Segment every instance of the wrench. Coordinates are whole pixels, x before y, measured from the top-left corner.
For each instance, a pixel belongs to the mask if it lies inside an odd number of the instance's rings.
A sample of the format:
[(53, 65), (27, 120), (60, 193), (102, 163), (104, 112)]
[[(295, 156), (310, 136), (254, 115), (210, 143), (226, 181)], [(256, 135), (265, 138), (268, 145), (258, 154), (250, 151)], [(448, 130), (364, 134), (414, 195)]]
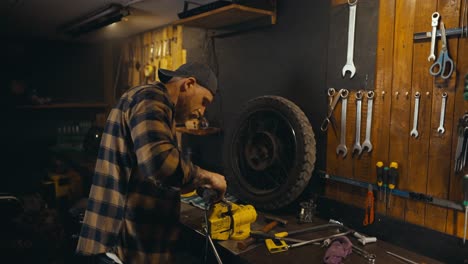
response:
[(342, 76), (344, 77), (347, 71), (351, 72), (350, 73), (350, 78), (353, 78), (355, 74), (356, 70), (353, 60), (354, 47), (355, 29), (356, 9), (358, 0), (356, 0), (352, 2), (348, 0), (349, 10), (349, 15), (348, 36), (347, 57), (347, 61), (342, 70)]
[(386, 253), (397, 258), (398, 259), (404, 261), (405, 263), (414, 264), (418, 264), (418, 263), (411, 260), (403, 257), (394, 253), (387, 251), (386, 252)]
[(364, 142), (363, 142), (361, 151), (359, 154), (360, 156), (364, 149), (367, 149), (367, 152), (371, 152), (373, 147), (370, 140), (371, 134), (371, 126), (372, 114), (374, 93), (373, 91), (368, 91), (367, 94), (368, 105), (367, 112), (366, 131), (366, 137)]
[(445, 110), (446, 106), (447, 94), (445, 91), (442, 95), (441, 111), (440, 116), (440, 123), (437, 131), (439, 132), (437, 133), (443, 134), (445, 131), (444, 126)]
[(419, 136), (417, 129), (418, 122), (418, 118), (419, 106), (420, 93), (418, 92), (416, 92), (415, 97), (415, 104), (414, 113), (413, 128), (411, 132), (410, 131), (410, 136), (412, 136), (416, 138)]
[(344, 90), (340, 95), (342, 99), (342, 103), (341, 124), (341, 136), (340, 143), (337, 147), (336, 152), (338, 156), (342, 151), (343, 155), (342, 153), (343, 158), (346, 157), (347, 153), (346, 140), (346, 125), (347, 105), (347, 99), (349, 94), (349, 90)]
[[(335, 96), (336, 92), (337, 91), (333, 88), (329, 88), (327, 94), (328, 92), (329, 99), (329, 103), (328, 112), (326, 117), (322, 123), (321, 127), (320, 127), (323, 132), (327, 131), (328, 127), (328, 126), (331, 122), (333, 126), (334, 125), (330, 119), (330, 118), (334, 117), (332, 115), (335, 108), (340, 98), (339, 94), (340, 94), (342, 90), (340, 90), (338, 95)], [(335, 97), (335, 98), (332, 97), (336, 96)]]
[(434, 12), (432, 15), (432, 20), (431, 27), (432, 25), (431, 41), (431, 45), (430, 54), (428, 58), (428, 61), (435, 60), (436, 56), (435, 58), (434, 50), (435, 48), (436, 30), (438, 25), (438, 21), (440, 17), (440, 15), (438, 12)]
[(356, 130), (355, 143), (353, 147), (353, 153), (357, 152), (360, 153), (362, 152), (362, 148), (360, 143), (361, 125), (361, 117), (362, 99), (363, 95), (362, 91), (358, 91), (355, 96), (356, 98), (357, 107), (356, 118)]
[(358, 254), (368, 260), (369, 263), (375, 263), (376, 255), (368, 252), (361, 248), (354, 245), (352, 245), (352, 251)]

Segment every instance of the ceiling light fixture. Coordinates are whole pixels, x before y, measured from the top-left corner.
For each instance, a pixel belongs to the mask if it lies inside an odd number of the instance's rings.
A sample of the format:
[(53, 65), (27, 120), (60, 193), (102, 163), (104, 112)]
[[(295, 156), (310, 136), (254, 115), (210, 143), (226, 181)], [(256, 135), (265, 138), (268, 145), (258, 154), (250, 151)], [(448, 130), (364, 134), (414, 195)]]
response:
[(130, 15), (129, 7), (114, 3), (102, 8), (101, 8), (87, 15), (78, 18), (59, 27), (58, 30), (74, 37), (93, 31), (111, 24), (117, 22), (121, 21), (123, 17)]

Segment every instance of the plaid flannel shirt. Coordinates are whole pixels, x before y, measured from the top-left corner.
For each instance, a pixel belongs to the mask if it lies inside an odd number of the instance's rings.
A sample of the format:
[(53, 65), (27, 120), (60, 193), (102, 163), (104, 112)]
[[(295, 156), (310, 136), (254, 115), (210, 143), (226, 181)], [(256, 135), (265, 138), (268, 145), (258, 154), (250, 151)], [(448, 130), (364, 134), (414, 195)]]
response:
[(190, 183), (196, 173), (197, 167), (183, 159), (178, 146), (175, 132), (174, 105), (171, 101), (163, 84), (155, 84), (136, 87), (123, 94), (117, 106), (111, 110), (103, 133), (87, 208), (77, 247), (77, 254), (91, 255), (114, 251), (125, 263), (165, 263), (170, 261), (171, 252), (178, 237), (178, 224), (180, 211), (180, 187)]

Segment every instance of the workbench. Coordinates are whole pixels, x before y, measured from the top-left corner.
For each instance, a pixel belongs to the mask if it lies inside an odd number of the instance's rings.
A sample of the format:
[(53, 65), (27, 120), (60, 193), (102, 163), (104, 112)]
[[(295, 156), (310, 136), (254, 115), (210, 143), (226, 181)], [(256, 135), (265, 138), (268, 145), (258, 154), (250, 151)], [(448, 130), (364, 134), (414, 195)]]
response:
[[(294, 248), (287, 251), (273, 254), (269, 252), (263, 242), (257, 243), (242, 251), (237, 250), (237, 241), (214, 241), (224, 263), (286, 263), (290, 264), (299, 263), (323, 263), (323, 259), (326, 249), (316, 245), (307, 245), (302, 247)], [(418, 263), (425, 263), (429, 264), (442, 263), (433, 259), (420, 255), (400, 247), (379, 240), (375, 243), (367, 244), (363, 246), (352, 236), (348, 235), (353, 244), (367, 251), (376, 255), (376, 259), (375, 263), (405, 263), (394, 257), (387, 254), (386, 251), (392, 252)], [(189, 235), (197, 239), (197, 243), (191, 241), (190, 244), (194, 247), (199, 246), (204, 243), (204, 236), (202, 230), (202, 224), (204, 221), (204, 211), (189, 204), (181, 203), (181, 217), (180, 221), (184, 231), (192, 233)], [(276, 232), (297, 230), (309, 227), (328, 223), (328, 220), (318, 218), (314, 218), (312, 223), (308, 223), (298, 224), (294, 215), (281, 215), (280, 217), (289, 221), (287, 227), (278, 226), (274, 229)], [(293, 238), (308, 240), (323, 236), (323, 230), (295, 236)], [(353, 252), (352, 254), (347, 257), (344, 263), (368, 263), (367, 260)], [(252, 230), (260, 230), (265, 224), (262, 212), (257, 212), (258, 216), (256, 222), (252, 224)]]

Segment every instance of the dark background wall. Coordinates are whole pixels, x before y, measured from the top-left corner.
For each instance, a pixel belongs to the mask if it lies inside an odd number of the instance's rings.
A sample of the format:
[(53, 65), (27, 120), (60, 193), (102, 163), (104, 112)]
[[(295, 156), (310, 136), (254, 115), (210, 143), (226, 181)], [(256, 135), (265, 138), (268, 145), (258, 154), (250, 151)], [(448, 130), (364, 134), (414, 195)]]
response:
[[(299, 106), (309, 119), (313, 127), (317, 144), (317, 159), (315, 167), (325, 169), (326, 136), (319, 127), (326, 113), (326, 73), (328, 41), (329, 37), (328, 27), (330, 4), (327, 0), (311, 1), (297, 1), (278, 1), (277, 13), (278, 17), (277, 24), (270, 27), (245, 32), (221, 38), (210, 39), (211, 32), (198, 29), (185, 28), (184, 46), (187, 50), (187, 61), (204, 61), (209, 63), (218, 73), (220, 92), (212, 106), (208, 110), (208, 118), (224, 129), (228, 129), (232, 125), (232, 121), (246, 102), (256, 97), (266, 95), (276, 95), (285, 97)], [(217, 144), (203, 144), (203, 151), (197, 154), (204, 156), (203, 160), (212, 160), (216, 165), (222, 162), (219, 154), (222, 147), (222, 139), (213, 137)], [(206, 138), (198, 138), (202, 142), (211, 141)], [(187, 141), (194, 143), (194, 136)]]
[(104, 45), (98, 44), (76, 43), (58, 41), (18, 39), (14, 40), (13, 39), (2, 40), (0, 57), (3, 63), (7, 66), (2, 73), (2, 92), (5, 92), (9, 80), (14, 78), (25, 80), (30, 90), (35, 89), (41, 95), (51, 97), (53, 101), (82, 102), (101, 102), (104, 100), (103, 89), (104, 82), (102, 76), (105, 69), (103, 65), (104, 61)]
[[(72, 102), (76, 103), (95, 102), (104, 103), (104, 79), (106, 48), (105, 44), (90, 44), (31, 39), (2, 39), (0, 46), (0, 58), (4, 66), (0, 74), (0, 93), (3, 100), (0, 106), (0, 117), (2, 121), (2, 128), (0, 134), (0, 148), (4, 154), (0, 162), (3, 172), (1, 178), (0, 191), (19, 192), (33, 192), (38, 190), (42, 182), (47, 176), (47, 167), (51, 166), (49, 147), (57, 144), (58, 128), (66, 124), (76, 124), (80, 121), (93, 121), (95, 114), (105, 109), (71, 108), (47, 109), (29, 109), (17, 108), (17, 105), (26, 105), (31, 104), (31, 95), (34, 90), (39, 97), (50, 97), (52, 103)], [(12, 95), (10, 85), (12, 80), (20, 80), (24, 82), (25, 88), (24, 96)]]

